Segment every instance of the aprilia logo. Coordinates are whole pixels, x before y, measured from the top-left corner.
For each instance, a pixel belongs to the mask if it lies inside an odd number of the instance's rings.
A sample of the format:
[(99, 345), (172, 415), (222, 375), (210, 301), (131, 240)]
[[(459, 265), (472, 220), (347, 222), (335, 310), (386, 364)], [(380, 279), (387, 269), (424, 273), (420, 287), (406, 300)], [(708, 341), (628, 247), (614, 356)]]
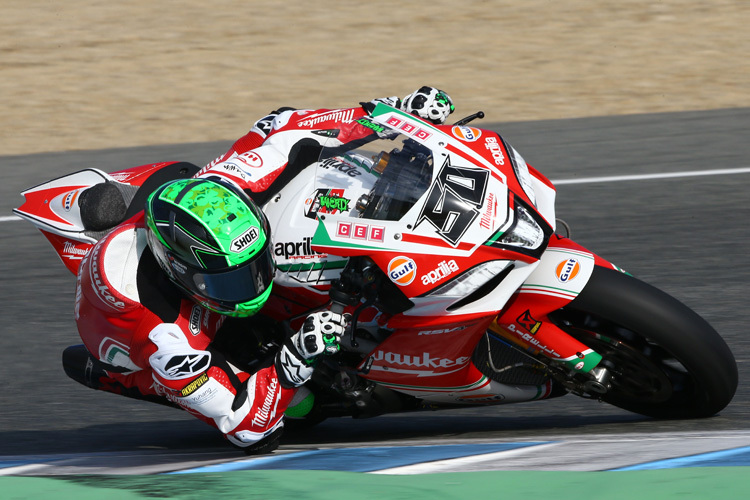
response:
[(496, 165), (505, 165), (505, 159), (502, 148), (495, 137), (487, 137), (485, 143), (485, 148), (488, 149), (492, 156)]
[(455, 260), (441, 261), (437, 268), (429, 272), (421, 277), (423, 285), (430, 285), (442, 280), (449, 275), (459, 270), (459, 268)]
[(279, 257), (284, 257), (285, 259), (302, 258), (306, 259), (310, 258), (314, 258), (318, 256), (326, 256), (326, 254), (314, 251), (311, 247), (311, 243), (312, 237), (304, 237), (301, 242), (279, 242), (274, 245), (274, 254)]

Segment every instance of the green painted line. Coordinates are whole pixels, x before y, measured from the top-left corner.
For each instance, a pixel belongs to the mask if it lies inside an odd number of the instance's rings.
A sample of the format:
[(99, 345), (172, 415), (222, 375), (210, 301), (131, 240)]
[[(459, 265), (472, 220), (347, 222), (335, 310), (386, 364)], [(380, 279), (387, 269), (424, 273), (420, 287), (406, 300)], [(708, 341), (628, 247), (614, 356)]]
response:
[(516, 471), (446, 473), (411, 475), (378, 475), (362, 473), (317, 471), (244, 471), (170, 476), (166, 475), (143, 476), (85, 475), (46, 477), (0, 477), (0, 486), (4, 498), (99, 500), (127, 500), (160, 498), (192, 500), (251, 499), (357, 500), (364, 499), (444, 500), (478, 498), (580, 500), (584, 498), (600, 498), (610, 500), (661, 500), (690, 498), (709, 499), (745, 499), (750, 488), (750, 476), (746, 467), (708, 467), (624, 472)]

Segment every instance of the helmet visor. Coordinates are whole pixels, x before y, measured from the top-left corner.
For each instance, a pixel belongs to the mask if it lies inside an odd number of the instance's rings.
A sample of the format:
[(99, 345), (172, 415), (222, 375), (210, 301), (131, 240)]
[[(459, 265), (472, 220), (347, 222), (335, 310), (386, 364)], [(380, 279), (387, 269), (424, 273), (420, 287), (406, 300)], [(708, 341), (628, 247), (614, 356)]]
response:
[(187, 272), (181, 275), (177, 273), (175, 277), (182, 282), (184, 286), (198, 295), (226, 307), (233, 308), (236, 304), (250, 301), (263, 294), (271, 284), (275, 273), (275, 265), (268, 244), (264, 249), (250, 260), (235, 267), (222, 271), (210, 271), (187, 266)]

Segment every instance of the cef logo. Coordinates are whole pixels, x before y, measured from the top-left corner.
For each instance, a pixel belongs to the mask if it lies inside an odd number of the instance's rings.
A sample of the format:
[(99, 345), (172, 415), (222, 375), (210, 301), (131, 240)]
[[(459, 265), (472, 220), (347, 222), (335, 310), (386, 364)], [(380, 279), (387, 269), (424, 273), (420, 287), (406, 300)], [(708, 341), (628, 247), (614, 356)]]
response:
[(580, 271), (581, 267), (579, 261), (574, 258), (570, 258), (559, 263), (556, 268), (556, 275), (558, 280), (563, 283), (566, 283), (574, 279)]
[(403, 256), (398, 256), (391, 260), (388, 265), (388, 276), (393, 282), (400, 286), (406, 286), (413, 282), (416, 275), (417, 267), (415, 262), (410, 258)]
[(344, 238), (352, 238), (380, 242), (384, 242), (384, 227), (372, 225), (347, 222), (338, 222), (336, 236)]
[(481, 134), (481, 130), (472, 127), (462, 126), (453, 126), (452, 131), (453, 135), (459, 139), (469, 142), (473, 142), (480, 138)]

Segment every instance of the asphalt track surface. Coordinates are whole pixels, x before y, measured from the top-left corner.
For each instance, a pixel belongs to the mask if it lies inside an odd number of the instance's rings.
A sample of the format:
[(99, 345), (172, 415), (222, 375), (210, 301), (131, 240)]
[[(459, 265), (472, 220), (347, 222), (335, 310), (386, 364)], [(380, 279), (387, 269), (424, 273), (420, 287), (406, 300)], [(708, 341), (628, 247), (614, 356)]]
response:
[[(392, 457), (403, 445), (450, 446), (513, 444), (509, 448), (526, 448), (477, 466), (477, 460), (440, 471), (510, 469), (541, 470), (610, 470), (636, 464), (725, 450), (716, 457), (741, 456), (750, 441), (750, 390), (747, 386), (750, 345), (747, 334), (750, 281), (750, 171), (750, 108), (709, 111), (480, 125), (498, 130), (531, 164), (558, 183), (557, 215), (571, 225), (573, 239), (647, 282), (670, 293), (705, 317), (723, 336), (736, 356), (741, 382), (733, 402), (718, 416), (703, 420), (657, 421), (570, 395), (556, 400), (495, 407), (384, 416), (366, 420), (332, 419), (305, 433), (286, 433), (279, 454), (289, 456), (312, 451), (320, 464), (320, 449), (364, 449), (375, 462), (380, 450)], [(0, 340), (0, 462), (7, 472), (35, 475), (62, 473), (148, 473), (202, 467), (240, 458), (214, 430), (178, 411), (89, 390), (66, 378), (60, 363), (61, 350), (78, 341), (72, 314), (74, 279), (58, 261), (46, 240), (30, 224), (9, 219), (11, 209), (21, 203), (20, 191), (51, 178), (90, 166), (110, 171), (155, 161), (186, 160), (202, 165), (225, 151), (232, 141), (154, 147), (0, 157), (0, 228), (2, 232), (0, 265), (2, 321)], [(333, 455), (333, 463), (353, 463), (351, 455)], [(715, 175), (681, 175), (686, 172), (731, 170)], [(648, 176), (665, 173), (676, 174), (663, 179)], [(594, 179), (633, 175), (631, 179)], [(733, 464), (748, 465), (747, 458)], [(603, 445), (592, 452), (593, 442)], [(332, 465), (329, 470), (346, 470)]]

